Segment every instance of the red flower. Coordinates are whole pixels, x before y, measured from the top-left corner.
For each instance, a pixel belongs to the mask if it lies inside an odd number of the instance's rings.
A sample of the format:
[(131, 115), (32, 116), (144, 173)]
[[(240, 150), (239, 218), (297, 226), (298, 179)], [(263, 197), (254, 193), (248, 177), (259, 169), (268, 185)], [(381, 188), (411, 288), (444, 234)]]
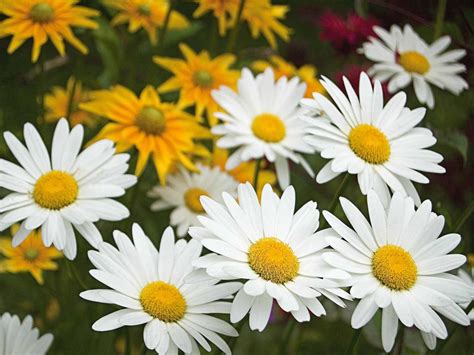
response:
[(380, 23), (377, 19), (370, 17), (364, 18), (354, 13), (349, 13), (346, 20), (328, 9), (320, 18), (320, 26), (322, 30), (320, 36), (321, 40), (330, 42), (338, 51), (348, 52), (356, 48), (367, 39), (367, 37), (374, 34), (372, 27)]

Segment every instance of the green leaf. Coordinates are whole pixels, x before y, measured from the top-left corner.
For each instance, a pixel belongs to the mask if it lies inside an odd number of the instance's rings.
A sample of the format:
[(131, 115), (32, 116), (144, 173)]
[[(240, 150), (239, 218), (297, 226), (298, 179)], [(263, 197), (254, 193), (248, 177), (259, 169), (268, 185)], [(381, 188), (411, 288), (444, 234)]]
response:
[(108, 22), (103, 19), (99, 19), (99, 28), (93, 32), (96, 43), (96, 48), (99, 53), (103, 63), (104, 69), (97, 79), (100, 86), (107, 87), (118, 81), (120, 70), (120, 63), (123, 57), (123, 48), (121, 42), (113, 28), (109, 24)]

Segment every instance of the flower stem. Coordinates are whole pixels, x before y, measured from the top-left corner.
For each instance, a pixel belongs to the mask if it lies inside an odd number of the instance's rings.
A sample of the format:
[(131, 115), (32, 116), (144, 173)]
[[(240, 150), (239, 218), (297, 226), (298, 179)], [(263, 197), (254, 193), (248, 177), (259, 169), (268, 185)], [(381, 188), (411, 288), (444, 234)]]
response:
[(288, 321), (287, 325), (285, 328), (282, 339), (282, 342), (279, 348), (279, 354), (283, 354), (287, 353), (287, 347), (291, 338), (295, 328), (296, 322), (293, 318), (289, 318)]
[[(449, 334), (447, 338), (441, 343), (440, 344), (434, 353), (435, 354), (441, 354), (443, 349), (451, 338), (452, 338), (457, 329), (458, 329), (462, 326), (458, 325), (456, 325), (447, 333)], [(474, 302), (471, 302), (469, 306), (466, 308), (465, 313), (468, 314), (473, 309), (474, 303)]]
[(236, 324), (235, 328), (239, 334), (239, 336), (231, 338), (228, 344), (233, 353), (235, 353), (237, 341), (239, 339), (241, 331), (245, 322), (244, 319)]
[[(344, 191), (349, 181), (349, 175), (350, 174), (346, 173), (341, 183), (337, 189), (334, 195), (330, 205), (327, 211), (333, 213), (337, 205), (338, 199)], [(325, 228), (327, 226), (327, 222), (324, 218), (320, 226), (321, 230)]]
[(66, 119), (70, 122), (74, 101), (75, 91), (76, 93), (77, 80), (74, 78), (72, 78), (73, 82), (71, 92), (68, 99), (68, 105), (66, 115)]
[(403, 346), (405, 334), (405, 327), (402, 326), (400, 333), (398, 344), (398, 348), (397, 349), (394, 353), (397, 355), (401, 355), (403, 350)]
[(257, 159), (255, 163), (256, 164), (255, 167), (254, 178), (253, 185), (256, 191), (258, 192), (258, 183), (260, 170), (261, 164), (261, 159)]
[(439, 0), (437, 10), (435, 24), (433, 39), (437, 39), (441, 35), (443, 27), (444, 20), (446, 9), (447, 0)]
[(159, 34), (159, 39), (158, 41), (159, 45), (163, 46), (166, 33), (168, 29), (168, 27), (170, 20), (171, 14), (173, 10), (174, 4), (174, 0), (170, 0), (169, 3), (169, 5), (167, 13), (166, 13), (163, 25)]
[(355, 329), (352, 337), (351, 342), (345, 353), (345, 355), (351, 355), (356, 354), (356, 348), (360, 335), (362, 328), (358, 328), (360, 329)]
[(65, 260), (66, 267), (67, 271), (68, 274), (71, 279), (77, 281), (77, 282), (83, 290), (85, 290), (89, 289), (89, 288), (80, 277), (78, 273), (74, 262), (67, 260)]
[(231, 33), (229, 37), (229, 40), (227, 48), (227, 52), (231, 53), (234, 49), (238, 35), (240, 30), (240, 26), (241, 18), (245, 3), (245, 0), (241, 0), (239, 6), (239, 7), (235, 21), (234, 26)]
[(459, 232), (459, 231), (470, 216), (474, 211), (474, 201), (471, 201), (471, 202), (467, 208), (465, 209), (463, 213), (459, 218), (455, 226), (454, 231), (455, 233)]

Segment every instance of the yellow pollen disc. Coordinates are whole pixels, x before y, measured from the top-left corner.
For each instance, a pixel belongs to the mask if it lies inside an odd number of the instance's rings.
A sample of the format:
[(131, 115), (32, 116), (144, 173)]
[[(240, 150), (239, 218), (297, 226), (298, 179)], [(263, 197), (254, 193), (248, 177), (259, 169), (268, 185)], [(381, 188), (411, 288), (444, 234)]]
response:
[(54, 16), (54, 10), (49, 4), (45, 3), (36, 3), (30, 10), (29, 15), (31, 19), (33, 22), (44, 23), (48, 22), (52, 20)]
[(143, 310), (152, 316), (164, 322), (176, 322), (184, 317), (187, 307), (186, 301), (179, 290), (173, 285), (160, 281), (148, 283), (143, 289), (140, 294), (140, 302), (143, 308)]
[(193, 76), (193, 80), (196, 85), (204, 87), (209, 87), (211, 86), (213, 82), (213, 78), (209, 72), (205, 71), (196, 71)]
[(430, 64), (425, 56), (415, 51), (408, 51), (400, 54), (399, 59), (398, 57), (398, 62), (406, 71), (421, 74), (425, 74), (430, 68)]
[(350, 147), (357, 156), (369, 163), (374, 164), (383, 164), (389, 159), (391, 150), (389, 142), (384, 133), (374, 126), (366, 124), (360, 124), (351, 130), (348, 138)]
[(417, 267), (410, 253), (398, 246), (394, 245), (386, 245), (379, 248), (374, 254), (372, 260), (372, 271), (374, 276), (384, 285), (391, 289), (396, 291), (409, 290), (415, 283), (417, 279)]
[(37, 204), (44, 208), (54, 210), (59, 210), (75, 202), (78, 194), (78, 185), (75, 179), (70, 174), (60, 171), (54, 170), (41, 176), (37, 181), (34, 187), (33, 194), (33, 198)]
[(185, 192), (184, 196), (184, 200), (187, 207), (192, 211), (196, 213), (203, 213), (204, 211), (203, 207), (200, 201), (200, 197), (204, 195), (205, 196), (209, 196), (209, 195), (205, 190), (198, 188), (190, 188)]
[(252, 123), (251, 128), (255, 136), (264, 141), (270, 143), (275, 143), (279, 142), (285, 138), (286, 132), (286, 128), (282, 120), (277, 116), (273, 114), (267, 113), (263, 113), (255, 117)]
[(299, 261), (289, 245), (273, 237), (266, 237), (259, 240), (249, 248), (248, 255), (249, 265), (258, 275), (264, 279), (274, 283), (283, 284), (294, 279), (297, 276), (299, 268)]
[(141, 110), (136, 118), (135, 122), (138, 127), (144, 132), (148, 134), (155, 135), (159, 135), (164, 131), (165, 127), (165, 117), (162, 111), (152, 106), (144, 106)]
[(36, 259), (38, 257), (39, 253), (40, 252), (36, 249), (32, 248), (28, 248), (26, 251), (24, 256), (26, 260), (32, 261)]

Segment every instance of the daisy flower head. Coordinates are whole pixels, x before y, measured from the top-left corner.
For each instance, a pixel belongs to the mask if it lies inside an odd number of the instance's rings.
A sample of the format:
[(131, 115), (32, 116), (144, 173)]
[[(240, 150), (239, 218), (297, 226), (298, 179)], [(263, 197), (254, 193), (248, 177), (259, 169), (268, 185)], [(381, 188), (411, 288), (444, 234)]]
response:
[(109, 331), (125, 326), (145, 325), (143, 334), (146, 347), (160, 354), (177, 354), (179, 349), (186, 354), (199, 354), (198, 344), (208, 352), (212, 349), (208, 341), (214, 344), (227, 355), (231, 352), (228, 346), (218, 333), (229, 336), (238, 336), (236, 330), (226, 322), (208, 315), (214, 313), (229, 314), (231, 303), (220, 300), (230, 297), (242, 284), (235, 282), (217, 284), (218, 280), (196, 271), (192, 264), (200, 255), (202, 247), (199, 242), (193, 240), (189, 242), (182, 239), (175, 243), (173, 231), (170, 226), (165, 230), (161, 239), (159, 252), (138, 224), (134, 224), (132, 229), (133, 239), (118, 231), (114, 231), (114, 238), (117, 248), (105, 242), (100, 245), (98, 251), (89, 251), (89, 259), (97, 269), (90, 270), (90, 274), (109, 288), (104, 289), (86, 290), (79, 295), (83, 298), (95, 302), (111, 304), (124, 308), (98, 319), (91, 327), (97, 331)]
[(29, 315), (25, 317), (22, 322), (17, 315), (12, 315), (9, 313), (4, 313), (0, 318), (0, 354), (26, 354), (45, 355), (52, 343), (53, 339), (53, 335), (48, 333), (39, 337), (39, 333), (38, 329), (33, 327), (33, 318)]
[(208, 138), (210, 134), (207, 129), (200, 126), (196, 118), (182, 110), (180, 106), (170, 103), (162, 102), (156, 90), (151, 86), (147, 86), (138, 97), (130, 90), (122, 86), (118, 85), (106, 90), (101, 90), (90, 93), (92, 97), (89, 102), (81, 104), (80, 108), (108, 119), (112, 122), (105, 125), (95, 139), (109, 139), (117, 143), (117, 151), (124, 151), (134, 147), (138, 150), (138, 159), (135, 171), (135, 175), (141, 175), (145, 168), (148, 161), (151, 156), (161, 183), (165, 183), (167, 174), (176, 163), (180, 163), (190, 170), (196, 170), (195, 166), (188, 156), (202, 147), (194, 143), (193, 139)]
[(304, 65), (297, 69), (292, 63), (288, 62), (281, 57), (273, 54), (268, 60), (258, 60), (252, 63), (251, 68), (258, 72), (263, 72), (266, 68), (270, 67), (273, 69), (276, 79), (286, 76), (288, 78), (297, 77), (306, 84), (306, 88), (305, 97), (310, 98), (315, 91), (324, 95), (326, 91), (317, 78), (317, 69), (312, 65)]
[(347, 286), (346, 280), (350, 277), (347, 272), (331, 267), (323, 261), (322, 255), (328, 245), (324, 238), (331, 230), (316, 231), (319, 225), (319, 213), (316, 202), (309, 201), (295, 213), (295, 190), (290, 185), (279, 199), (268, 184), (264, 186), (260, 204), (255, 191), (249, 183), (238, 185), (238, 202), (229, 194), (223, 193), (224, 205), (205, 196), (201, 197), (201, 203), (208, 216), (198, 216), (201, 226), (190, 227), (189, 234), (200, 241), (211, 253), (195, 261), (193, 265), (205, 269), (208, 275), (225, 280), (242, 279), (246, 280), (233, 300), (230, 319), (234, 323), (240, 321), (248, 312), (250, 328), (263, 331), (269, 320), (274, 299), (285, 312), (290, 312), (298, 322), (308, 321), (311, 313), (317, 316), (325, 315), (325, 310), (318, 298), (321, 294), (344, 308), (343, 299), (352, 299), (340, 286)]
[(307, 142), (320, 151), (322, 157), (330, 160), (321, 170), (315, 179), (321, 184), (331, 180), (342, 173), (356, 174), (361, 191), (365, 196), (371, 188), (376, 190), (387, 205), (389, 196), (388, 187), (393, 191), (397, 191), (412, 197), (417, 205), (421, 202), (413, 182), (425, 184), (430, 181), (419, 172), (444, 173), (445, 169), (439, 165), (443, 158), (440, 154), (425, 149), (435, 144), (436, 139), (428, 128), (415, 127), (424, 117), (426, 111), (423, 107), (412, 110), (405, 107), (406, 96), (404, 92), (397, 93), (384, 106), (382, 86), (376, 79), (373, 86), (369, 78), (365, 73), (361, 73), (359, 84), (359, 97), (347, 78), (343, 78), (347, 96), (329, 79), (324, 78), (322, 82), (334, 102), (319, 94), (315, 94), (313, 99), (304, 99), (302, 104), (315, 109), (319, 108), (323, 113), (324, 119), (306, 119), (312, 125)]
[(151, 211), (158, 211), (173, 208), (170, 217), (170, 225), (177, 227), (177, 233), (179, 237), (184, 237), (188, 232), (190, 225), (199, 225), (197, 216), (205, 213), (200, 201), (200, 196), (208, 196), (217, 200), (221, 200), (221, 196), (224, 191), (228, 192), (236, 198), (238, 182), (231, 176), (217, 167), (213, 168), (198, 164), (199, 172), (190, 173), (185, 169), (180, 167), (178, 172), (168, 176), (167, 186), (157, 185), (148, 193), (149, 197), (158, 199), (151, 206)]
[[(128, 32), (135, 33), (142, 27), (148, 34), (151, 44), (157, 44), (157, 32), (164, 24), (170, 5), (170, 1), (156, 0), (104, 0), (105, 5), (118, 11), (111, 21), (111, 25), (119, 25), (128, 23)], [(189, 26), (189, 21), (179, 12), (172, 10), (169, 19), (169, 29), (183, 29)]]
[(413, 82), (415, 94), (419, 101), (432, 109), (435, 103), (430, 84), (449, 91), (458, 96), (463, 90), (468, 88), (468, 83), (458, 74), (466, 71), (466, 67), (457, 61), (466, 55), (465, 49), (457, 49), (444, 52), (451, 42), (450, 36), (444, 36), (429, 45), (415, 32), (410, 25), (405, 25), (403, 29), (394, 24), (389, 31), (375, 25), (374, 30), (378, 38), (371, 37), (369, 42), (364, 43), (360, 51), (369, 59), (377, 63), (369, 69), (369, 74), (382, 81), (388, 81), (388, 89), (391, 93), (396, 92)]
[(229, 68), (236, 60), (235, 56), (231, 54), (223, 54), (212, 59), (207, 51), (202, 51), (198, 54), (185, 44), (181, 43), (179, 47), (185, 59), (179, 59), (157, 56), (153, 57), (154, 62), (169, 71), (173, 73), (173, 76), (161, 85), (157, 91), (164, 93), (179, 90), (180, 94), (179, 104), (185, 107), (196, 105), (196, 116), (201, 117), (205, 109), (211, 127), (217, 123), (214, 113), (219, 108), (211, 96), (211, 91), (218, 88), (222, 85), (228, 86), (234, 88), (239, 75), (238, 71)]
[(4, 132), (5, 141), (20, 166), (0, 158), (0, 186), (12, 192), (0, 201), (0, 232), (18, 222), (22, 222), (12, 241), (13, 248), (20, 245), (32, 231), (41, 227), (42, 240), (47, 248), (53, 245), (59, 250), (63, 250), (67, 259), (74, 259), (77, 251), (74, 229), (78, 232), (95, 248), (102, 240), (101, 234), (94, 224), (97, 220), (119, 221), (129, 216), (129, 209), (112, 198), (124, 195), (126, 189), (136, 183), (136, 176), (124, 174), (128, 168), (129, 154), (115, 154), (113, 142), (106, 140), (99, 141), (80, 152), (84, 132), (83, 125), (78, 125), (71, 130), (66, 119), (61, 119), (56, 126), (50, 155), (41, 137), (32, 124), (28, 123), (24, 125), (24, 136), (26, 147), (10, 132)]
[[(68, 80), (65, 88), (58, 86), (54, 86), (51, 91), (51, 92), (45, 95), (44, 100), (45, 111), (44, 118), (46, 122), (56, 122), (67, 116), (71, 126), (82, 124), (92, 128), (96, 125), (98, 118), (97, 116), (85, 111), (79, 109), (79, 104), (88, 101), (90, 98), (89, 91), (83, 87), (82, 83), (71, 76)], [(71, 95), (73, 95), (72, 102), (71, 101)]]
[(89, 17), (100, 16), (97, 10), (75, 5), (80, 1), (76, 0), (2, 0), (2, 6), (0, 6), (0, 12), (8, 17), (0, 23), (0, 37), (13, 36), (13, 37), (7, 50), (10, 55), (29, 38), (33, 38), (32, 62), (36, 62), (38, 60), (42, 46), (46, 43), (49, 38), (61, 56), (65, 55), (64, 39), (68, 42), (83, 54), (88, 54), (88, 49), (73, 33), (70, 27), (79, 27), (91, 29), (98, 29), (98, 24)]
[[(15, 248), (11, 245), (12, 240), (8, 237), (4, 237), (0, 238), (0, 253), (7, 258), (0, 261), (0, 270), (12, 273), (25, 272), (29, 272), (40, 285), (44, 284), (43, 273), (44, 270), (57, 270), (58, 265), (53, 259), (61, 258), (62, 254), (54, 247), (46, 247), (43, 243), (40, 231), (31, 231), (23, 243)], [(11, 236), (15, 235), (20, 227), (16, 224), (11, 227)]]
[(212, 128), (212, 133), (221, 136), (216, 143), (219, 148), (237, 148), (227, 160), (226, 168), (230, 170), (236, 167), (243, 162), (251, 160), (264, 158), (275, 164), (279, 184), (283, 188), (287, 187), (290, 181), (289, 160), (302, 165), (309, 174), (313, 175), (312, 169), (300, 153), (313, 153), (314, 149), (302, 139), (310, 125), (299, 117), (309, 110), (299, 107), (299, 102), (303, 97), (307, 86), (296, 77), (289, 80), (283, 76), (275, 82), (273, 69), (268, 68), (261, 74), (254, 77), (249, 69), (243, 68), (241, 77), (238, 82), (238, 92), (224, 86), (212, 92), (214, 99), (226, 112), (218, 112), (214, 115), (224, 122)]
[(351, 323), (353, 328), (357, 329), (362, 327), (370, 321), (379, 308), (382, 308), (382, 341), (384, 349), (387, 353), (392, 349), (397, 333), (399, 320), (407, 327), (414, 326), (419, 329), (428, 348), (433, 349), (437, 338), (445, 339), (448, 335), (446, 327), (438, 313), (453, 321), (465, 326), (469, 325), (469, 319), (458, 304), (472, 300), (472, 292), (461, 279), (448, 272), (464, 264), (466, 256), (458, 254), (449, 254), (459, 243), (461, 239), (459, 234), (452, 233), (440, 237), (444, 224), (444, 218), (432, 212), (432, 203), (427, 199), (416, 209), (412, 198), (395, 193), (390, 202), (389, 206), (386, 210), (378, 196), (373, 190), (368, 193), (368, 202), (369, 222), (351, 202), (344, 198), (340, 198), (341, 206), (352, 228), (349, 227), (332, 214), (324, 210), (323, 215), (338, 236), (325, 238), (334, 250), (323, 255), (323, 259), (329, 264), (352, 274), (351, 296), (360, 300), (353, 313)]

